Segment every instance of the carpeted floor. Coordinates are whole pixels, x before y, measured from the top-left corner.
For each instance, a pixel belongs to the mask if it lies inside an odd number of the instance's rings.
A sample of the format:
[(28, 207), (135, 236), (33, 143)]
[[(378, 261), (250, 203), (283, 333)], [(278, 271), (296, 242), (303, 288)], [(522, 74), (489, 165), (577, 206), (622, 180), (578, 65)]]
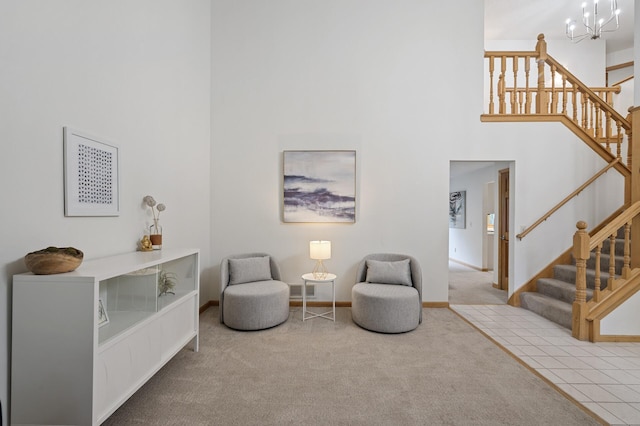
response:
[(411, 333), (388, 335), (369, 332), (358, 327), (352, 322), (350, 308), (338, 308), (336, 323), (320, 318), (302, 322), (300, 309), (293, 308), (288, 322), (272, 329), (255, 332), (237, 332), (218, 323), (218, 308), (209, 308), (200, 318), (200, 353), (185, 348), (103, 424), (110, 425), (443, 425), (594, 425), (600, 423), (498, 347), (449, 309), (425, 309), (423, 324)]
[(484, 272), (473, 269), (453, 261), (449, 261), (449, 304), (474, 304), (478, 305), (487, 304), (506, 304), (507, 300), (507, 291), (500, 290), (493, 287), (493, 272)]

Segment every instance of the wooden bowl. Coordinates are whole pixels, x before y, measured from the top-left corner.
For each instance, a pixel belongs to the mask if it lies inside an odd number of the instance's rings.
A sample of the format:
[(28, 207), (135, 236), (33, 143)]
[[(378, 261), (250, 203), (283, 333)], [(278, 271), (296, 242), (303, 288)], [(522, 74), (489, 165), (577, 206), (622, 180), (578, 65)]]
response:
[(83, 257), (83, 252), (72, 247), (59, 248), (55, 247), (48, 247), (48, 248), (33, 252), (27, 254), (24, 259), (26, 266), (32, 273), (40, 275), (63, 273), (73, 271), (82, 263)]

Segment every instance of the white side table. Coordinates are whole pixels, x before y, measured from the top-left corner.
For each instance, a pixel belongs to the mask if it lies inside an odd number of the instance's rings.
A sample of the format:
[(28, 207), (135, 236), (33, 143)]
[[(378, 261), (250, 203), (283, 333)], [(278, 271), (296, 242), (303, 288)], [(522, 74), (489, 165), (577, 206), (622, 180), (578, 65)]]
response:
[[(317, 317), (322, 317), (331, 320), (335, 322), (335, 281), (337, 277), (335, 274), (328, 274), (323, 278), (315, 278), (313, 273), (307, 273), (302, 275), (303, 283), (302, 293), (303, 297), (303, 321)], [(332, 287), (332, 309), (333, 310), (321, 313), (315, 313), (307, 311), (306, 304), (306, 289), (307, 283), (319, 284), (326, 283), (331, 283)]]

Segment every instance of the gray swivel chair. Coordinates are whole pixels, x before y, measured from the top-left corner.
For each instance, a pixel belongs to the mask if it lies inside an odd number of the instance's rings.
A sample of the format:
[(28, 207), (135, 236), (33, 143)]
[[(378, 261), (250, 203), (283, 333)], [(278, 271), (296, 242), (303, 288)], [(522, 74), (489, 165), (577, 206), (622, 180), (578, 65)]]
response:
[(410, 331), (416, 328), (422, 322), (422, 274), (420, 266), (416, 259), (410, 256), (398, 254), (379, 253), (366, 256), (359, 265), (356, 277), (356, 283), (352, 289), (352, 319), (357, 325), (368, 330), (385, 333), (400, 333)]
[(289, 316), (289, 286), (280, 280), (280, 271), (278, 266), (271, 256), (265, 253), (250, 253), (226, 257), (221, 262), (221, 287), (219, 311), (220, 315), (220, 322), (233, 329), (242, 330), (258, 330), (273, 327), (286, 321)]

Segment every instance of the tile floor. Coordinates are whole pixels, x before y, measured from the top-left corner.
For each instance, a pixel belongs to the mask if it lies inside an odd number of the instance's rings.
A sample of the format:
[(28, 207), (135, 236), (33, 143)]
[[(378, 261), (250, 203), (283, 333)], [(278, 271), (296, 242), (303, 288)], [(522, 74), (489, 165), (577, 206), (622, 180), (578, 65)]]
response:
[(527, 310), (506, 305), (451, 305), (451, 309), (458, 313), (513, 355), (573, 398), (579, 403), (611, 425), (640, 425), (640, 343), (595, 343), (579, 341), (571, 337), (570, 331)]

